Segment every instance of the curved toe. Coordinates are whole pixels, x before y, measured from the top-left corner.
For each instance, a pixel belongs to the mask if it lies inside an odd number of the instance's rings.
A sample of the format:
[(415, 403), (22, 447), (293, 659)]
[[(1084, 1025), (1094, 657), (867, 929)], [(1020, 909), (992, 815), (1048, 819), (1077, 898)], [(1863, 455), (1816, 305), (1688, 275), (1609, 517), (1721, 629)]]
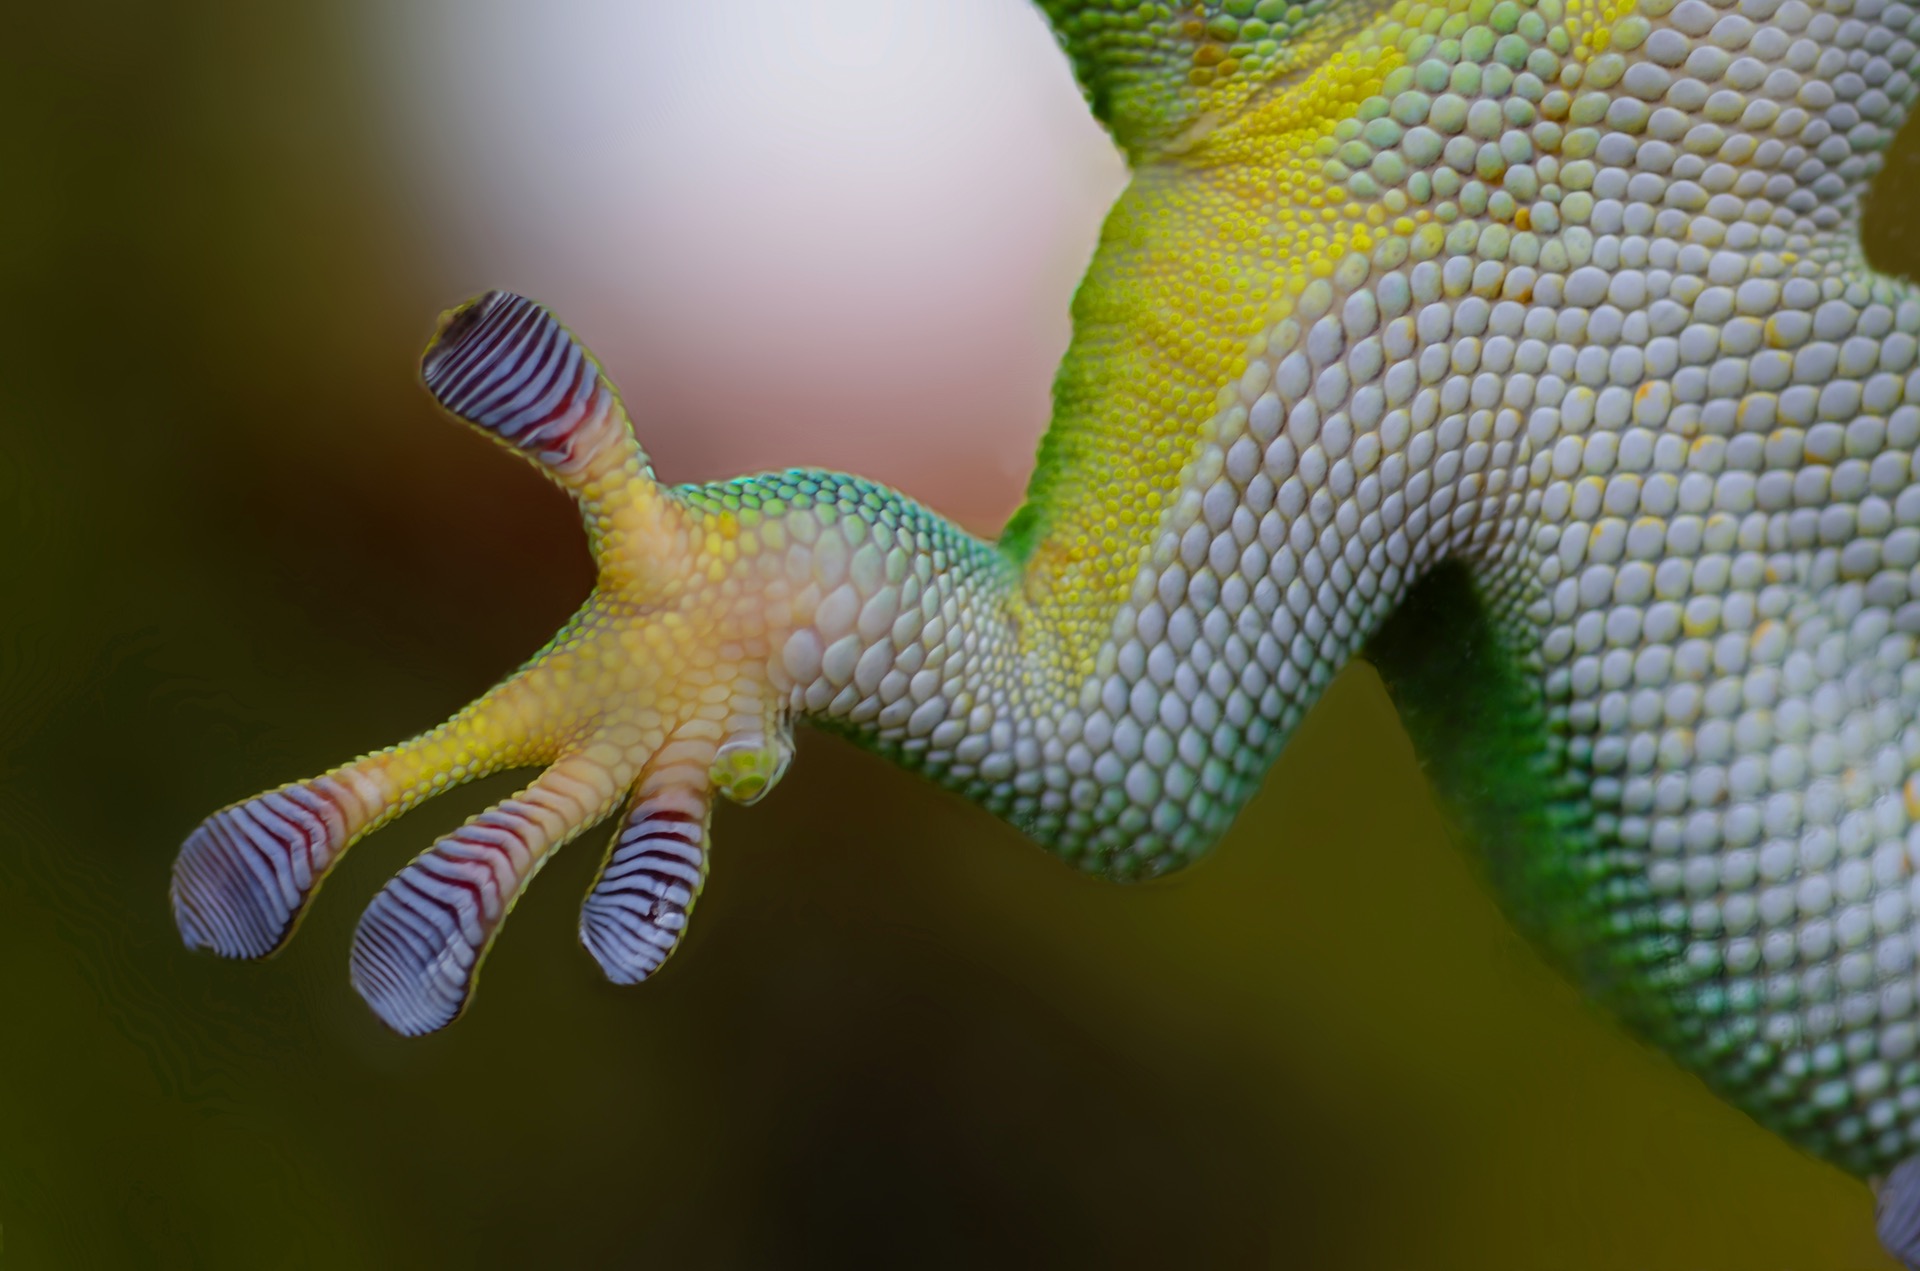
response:
[(355, 935), (349, 971), (354, 988), (386, 1025), (402, 1035), (419, 1036), (444, 1028), (460, 1015), (470, 994), (477, 957), (472, 945), (458, 934), (457, 901), (432, 896), (405, 873), (391, 881), (366, 909)]
[(273, 953), (286, 941), (344, 834), (342, 816), (328, 801), (299, 786), (269, 793), (220, 811), (203, 822), (188, 839), (175, 861), (171, 893), (176, 922), (186, 945), (237, 958), (259, 958)]

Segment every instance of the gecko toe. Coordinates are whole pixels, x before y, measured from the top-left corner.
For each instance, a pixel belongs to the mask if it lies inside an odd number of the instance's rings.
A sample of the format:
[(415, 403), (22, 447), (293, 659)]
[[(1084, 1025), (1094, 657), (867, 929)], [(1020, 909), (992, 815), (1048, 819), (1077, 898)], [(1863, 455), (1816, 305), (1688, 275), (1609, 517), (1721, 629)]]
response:
[(555, 764), (523, 792), (492, 807), (441, 839), (389, 881), (364, 912), (355, 936), (351, 958), (351, 982), (378, 1017), (395, 1031), (411, 1037), (435, 1031), (457, 1020), (472, 996), (482, 962), (519, 896), (553, 851), (610, 812), (632, 777), (631, 769), (609, 770), (578, 755)]
[(208, 948), (227, 958), (262, 958), (276, 951), (287, 939), (346, 835), (343, 817), (336, 803), (311, 786), (290, 786), (224, 809), (205, 820), (186, 841), (174, 865), (172, 895), (175, 920), (185, 943), (192, 948)]
[(445, 877), (416, 865), (395, 879), (369, 905), (356, 932), (351, 961), (351, 979), (356, 990), (385, 1024), (402, 1035), (417, 1036), (437, 1031), (458, 1018), (468, 998), (479, 951), (470, 936), (461, 934), (461, 908), (472, 899), (461, 894), (477, 887), (471, 880)]
[(1894, 1168), (1878, 1187), (1876, 1201), (1876, 1228), (1880, 1241), (1888, 1253), (1910, 1268), (1920, 1267), (1920, 1158), (1909, 1158)]
[(660, 968), (676, 947), (707, 873), (706, 831), (710, 806), (704, 790), (669, 788), (638, 799), (615, 840), (601, 874), (581, 908), (580, 940), (611, 982), (624, 985), (642, 983)]

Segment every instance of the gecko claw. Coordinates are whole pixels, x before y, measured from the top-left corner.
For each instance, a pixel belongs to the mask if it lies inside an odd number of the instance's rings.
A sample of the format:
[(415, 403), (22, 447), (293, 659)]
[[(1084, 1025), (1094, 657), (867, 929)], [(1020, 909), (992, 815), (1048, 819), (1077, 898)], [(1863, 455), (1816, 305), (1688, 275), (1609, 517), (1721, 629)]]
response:
[(790, 733), (783, 728), (771, 733), (749, 733), (728, 741), (716, 751), (710, 775), (717, 791), (735, 803), (749, 806), (761, 800), (784, 775), (792, 759), (793, 745)]

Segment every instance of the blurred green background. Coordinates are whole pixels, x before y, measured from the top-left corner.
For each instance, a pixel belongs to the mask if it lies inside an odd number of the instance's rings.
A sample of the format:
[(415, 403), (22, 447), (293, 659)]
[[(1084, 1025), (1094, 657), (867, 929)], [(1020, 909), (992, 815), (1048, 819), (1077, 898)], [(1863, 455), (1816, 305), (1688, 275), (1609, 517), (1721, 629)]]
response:
[[(11, 7), (0, 52), (0, 903), (0, 1264), (7, 1267), (1010, 1266), (1881, 1268), (1865, 1186), (1794, 1152), (1599, 1017), (1515, 938), (1446, 834), (1375, 675), (1358, 666), (1339, 679), (1215, 857), (1176, 881), (1128, 889), (1081, 879), (984, 815), (830, 739), (808, 735), (788, 782), (760, 807), (719, 813), (714, 874), (682, 953), (641, 990), (608, 988), (574, 942), (575, 913), (599, 849), (569, 850), (539, 879), (493, 956), (475, 1010), (448, 1033), (412, 1043), (385, 1034), (346, 985), (346, 952), (360, 906), (403, 859), (513, 785), (511, 777), (460, 792), (382, 832), (349, 856), (291, 949), (263, 967), (187, 955), (164, 898), (176, 844), (213, 807), (411, 733), (447, 714), (541, 643), (591, 578), (571, 508), (528, 470), (436, 416), (414, 382), (414, 359), (435, 311), (488, 284), (435, 254), (436, 218), (393, 155), (391, 99), (370, 86), (367, 11), (309, 0), (100, 3)], [(1874, 257), (1891, 270), (1920, 264), (1901, 211), (1920, 193), (1920, 157), (1904, 141), (1869, 220)], [(670, 453), (683, 419), (652, 405), (700, 395), (664, 372), (629, 395)], [(1022, 373), (1025, 400), (1043, 401), (1052, 349)], [(913, 419), (866, 421), (914, 443)]]

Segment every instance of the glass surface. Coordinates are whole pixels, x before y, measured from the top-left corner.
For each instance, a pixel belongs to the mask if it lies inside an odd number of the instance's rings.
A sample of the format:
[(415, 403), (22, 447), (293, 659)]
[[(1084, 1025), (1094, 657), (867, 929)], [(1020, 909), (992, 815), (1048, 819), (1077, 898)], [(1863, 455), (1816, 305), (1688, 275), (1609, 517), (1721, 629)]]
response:
[[(1066, 333), (1066, 303), (1121, 174), (1038, 19), (1019, 2), (698, 5), (532, 4), (133, 4), (14, 6), (0, 69), (0, 969), (0, 1267), (1031, 1265), (1816, 1268), (1880, 1266), (1866, 1187), (1778, 1142), (1590, 1009), (1513, 935), (1444, 829), (1376, 677), (1358, 666), (1339, 679), (1212, 860), (1168, 883), (1125, 888), (1081, 878), (982, 813), (827, 737), (804, 735), (795, 771), (763, 805), (719, 813), (713, 875), (682, 951), (657, 981), (634, 991), (605, 986), (573, 935), (598, 843), (563, 852), (521, 905), (466, 1019), (424, 1042), (386, 1034), (346, 984), (347, 943), (362, 905), (409, 855), (514, 784), (500, 777), (416, 812), (351, 853), (286, 954), (262, 967), (187, 955), (165, 903), (173, 851), (207, 811), (433, 724), (545, 641), (591, 581), (581, 534), (561, 494), (433, 410), (413, 371), (436, 311), (493, 284), (545, 299), (605, 357), (667, 479), (814, 462), (889, 480), (984, 532), (1016, 504)], [(1883, 269), (1920, 266), (1920, 147), (1909, 130), (1876, 191), (1868, 244)]]

